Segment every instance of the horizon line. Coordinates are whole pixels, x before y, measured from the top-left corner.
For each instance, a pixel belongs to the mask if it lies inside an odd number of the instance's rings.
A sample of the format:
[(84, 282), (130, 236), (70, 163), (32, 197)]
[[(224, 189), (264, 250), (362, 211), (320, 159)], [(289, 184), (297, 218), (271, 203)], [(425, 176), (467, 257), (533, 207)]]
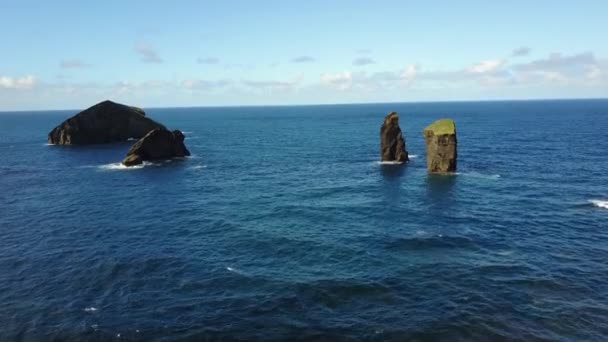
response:
[[(178, 106), (168, 106), (138, 107), (146, 110), (151, 109), (182, 109), (205, 108), (239, 108), (262, 107), (292, 107), (337, 106), (360, 105), (404, 104), (421, 104), (444, 103), (468, 103), (491, 102), (530, 102), (553, 101), (579, 101), (608, 100), (608, 97), (577, 97), (575, 98), (541, 98), (519, 99), (487, 99), (469, 100), (465, 99), (451, 100), (436, 100), (414, 101), (394, 101), (384, 102), (380, 101), (362, 102), (323, 103), (315, 103), (307, 104), (303, 103), (289, 104), (254, 104), (232, 105), (212, 105)], [(132, 106), (131, 104), (116, 101), (109, 99), (105, 99), (92, 104), (88, 107), (80, 109), (71, 108), (55, 109), (33, 109), (11, 110), (0, 110), (0, 114), (7, 113), (38, 112), (59, 111), (82, 111), (98, 103), (108, 100), (114, 102)]]

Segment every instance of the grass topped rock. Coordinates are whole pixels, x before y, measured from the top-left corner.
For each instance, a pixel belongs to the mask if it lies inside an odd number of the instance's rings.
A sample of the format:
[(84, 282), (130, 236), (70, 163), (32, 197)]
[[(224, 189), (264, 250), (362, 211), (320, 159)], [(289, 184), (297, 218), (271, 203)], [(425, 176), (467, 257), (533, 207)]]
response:
[(435, 121), (423, 130), (426, 147), (427, 169), (429, 173), (444, 173), (455, 172), (457, 164), (457, 142), (455, 122), (452, 119), (446, 118)]
[(108, 100), (99, 103), (81, 112), (66, 120), (51, 131), (48, 135), (48, 143), (60, 145), (79, 145), (113, 143), (126, 141), (131, 138), (139, 139), (146, 135), (150, 131), (155, 129), (166, 128), (161, 124), (146, 117), (145, 113), (142, 109), (117, 103)]
[(399, 118), (397, 112), (391, 112), (385, 117), (380, 130), (381, 150), (381, 161), (389, 161), (404, 162), (409, 160), (408, 152), (407, 152), (405, 144), (405, 139), (399, 126)]

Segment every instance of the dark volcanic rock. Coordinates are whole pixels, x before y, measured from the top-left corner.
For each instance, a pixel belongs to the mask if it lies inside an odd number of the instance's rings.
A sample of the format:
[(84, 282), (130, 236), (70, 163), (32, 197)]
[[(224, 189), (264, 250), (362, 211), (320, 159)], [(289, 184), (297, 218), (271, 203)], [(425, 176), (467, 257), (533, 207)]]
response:
[(83, 111), (68, 119), (52, 130), (48, 135), (48, 142), (52, 144), (71, 145), (99, 144), (125, 141), (131, 138), (141, 138), (153, 129), (165, 128), (164, 126), (146, 117), (142, 109), (119, 104), (108, 100), (97, 104)]
[(396, 161), (401, 162), (408, 161), (409, 159), (405, 144), (405, 139), (399, 126), (399, 120), (397, 112), (390, 112), (385, 118), (380, 130), (381, 150), (381, 161)]
[(426, 127), (423, 131), (426, 146), (427, 166), (428, 172), (437, 173), (455, 172), (457, 163), (457, 141), (455, 124), (452, 119), (441, 119)]
[(182, 132), (178, 130), (170, 131), (163, 128), (157, 129), (151, 131), (138, 141), (130, 148), (122, 162), (125, 166), (131, 166), (140, 164), (144, 161), (170, 159), (176, 157), (190, 156), (190, 153), (184, 145), (184, 136)]

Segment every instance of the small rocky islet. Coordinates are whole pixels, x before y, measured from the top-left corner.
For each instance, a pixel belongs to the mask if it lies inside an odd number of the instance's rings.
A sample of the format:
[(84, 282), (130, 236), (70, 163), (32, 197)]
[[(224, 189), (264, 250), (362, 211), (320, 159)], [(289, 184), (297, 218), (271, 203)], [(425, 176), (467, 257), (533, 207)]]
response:
[(179, 157), (189, 156), (190, 154), (184, 143), (185, 138), (182, 132), (178, 130), (170, 131), (166, 129), (154, 129), (139, 140), (128, 150), (127, 155), (121, 163), (126, 166), (132, 166), (140, 164), (144, 161), (164, 160)]
[(184, 134), (178, 130), (170, 131), (163, 125), (145, 116), (145, 112), (140, 108), (125, 105), (106, 100), (80, 112), (64, 121), (49, 132), (48, 137), (48, 143), (55, 145), (86, 145), (124, 142), (130, 139), (139, 139), (129, 150), (122, 163), (127, 166), (137, 165), (147, 161), (170, 159), (177, 157), (189, 156), (190, 154), (184, 143)]

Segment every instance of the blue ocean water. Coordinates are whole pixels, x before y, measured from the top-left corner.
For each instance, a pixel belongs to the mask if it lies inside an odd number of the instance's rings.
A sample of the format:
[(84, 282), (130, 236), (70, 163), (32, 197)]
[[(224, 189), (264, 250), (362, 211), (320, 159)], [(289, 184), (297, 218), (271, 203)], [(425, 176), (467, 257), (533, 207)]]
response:
[[(47, 131), (77, 111), (0, 113), (0, 340), (253, 340), (603, 340), (608, 336), (608, 100), (571, 101), (472, 102), (270, 107), (147, 109), (147, 115), (183, 132), (193, 157), (127, 169), (118, 165), (131, 143), (85, 147), (46, 146)], [(452, 176), (426, 175), (422, 127), (441, 117), (454, 117), (458, 129), (459, 172)], [(385, 113), (398, 110), (412, 161), (406, 165), (379, 165), (379, 128)]]

